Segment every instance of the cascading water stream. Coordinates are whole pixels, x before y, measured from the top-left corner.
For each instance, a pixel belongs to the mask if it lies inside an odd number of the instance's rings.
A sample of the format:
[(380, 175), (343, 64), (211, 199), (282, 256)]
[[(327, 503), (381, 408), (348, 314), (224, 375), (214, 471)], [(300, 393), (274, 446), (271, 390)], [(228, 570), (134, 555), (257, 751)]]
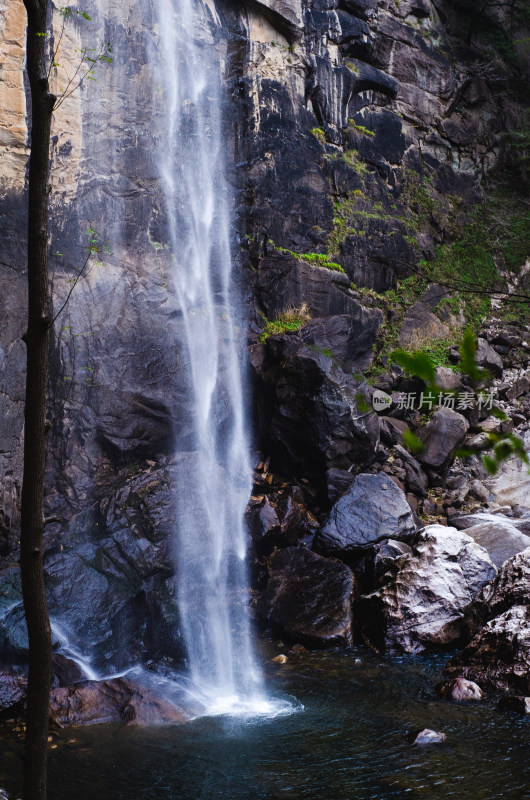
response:
[(158, 40), (151, 49), (152, 70), (163, 112), (156, 115), (163, 129), (155, 131), (156, 155), (163, 192), (162, 225), (165, 230), (164, 247), (169, 248), (178, 311), (175, 323), (177, 346), (187, 385), (177, 389), (192, 410), (189, 425), (175, 431), (176, 494), (176, 558), (179, 609), (190, 675), (207, 708), (213, 712), (263, 704), (261, 676), (253, 654), (249, 621), (243, 516), (250, 489), (250, 471), (244, 415), (243, 392), (231, 276), (229, 225), (230, 196), (225, 178), (220, 95), (220, 68), (212, 44), (196, 42), (197, 26), (208, 32), (211, 19), (209, 8), (191, 0), (154, 0), (158, 24)]

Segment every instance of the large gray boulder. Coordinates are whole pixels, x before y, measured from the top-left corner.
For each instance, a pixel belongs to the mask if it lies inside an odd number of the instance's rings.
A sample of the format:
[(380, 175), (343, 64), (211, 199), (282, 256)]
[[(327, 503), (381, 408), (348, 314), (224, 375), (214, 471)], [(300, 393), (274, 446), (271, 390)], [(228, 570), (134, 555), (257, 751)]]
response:
[(302, 547), (294, 547), (275, 551), (268, 562), (268, 584), (256, 602), (255, 609), (260, 617), (283, 635), (295, 641), (314, 647), (352, 644), (352, 602), (357, 591), (354, 575), (347, 566), (337, 561), (324, 558)]
[(503, 369), (503, 363), (501, 357), (485, 339), (478, 337), (477, 342), (476, 363), (481, 367), (485, 368), (491, 372), (496, 377), (502, 377)]
[[(530, 476), (527, 466), (518, 458), (514, 456), (502, 464), (495, 475), (488, 478), (483, 481), (493, 494), (495, 501), (502, 506), (518, 507), (518, 511), (530, 516)], [(526, 430), (522, 438), (526, 451), (530, 452), (530, 430)]]
[(356, 606), (356, 616), (366, 641), (379, 650), (401, 651), (413, 653), (450, 645), (458, 641), (464, 629), (465, 615), (478, 591), (495, 576), (496, 570), (486, 551), (465, 534), (440, 525), (431, 525), (419, 532), (410, 552), (394, 562), (394, 571), (380, 588), (358, 600)]
[(440, 469), (448, 463), (455, 449), (462, 443), (469, 428), (469, 423), (460, 413), (448, 408), (439, 408), (434, 414), (424, 429), (419, 434), (425, 448), (418, 456), (418, 460), (425, 465), (434, 469)]
[(356, 477), (347, 492), (333, 506), (327, 522), (315, 537), (315, 548), (324, 554), (345, 557), (358, 554), (363, 550), (384, 539), (398, 539), (410, 537), (415, 531), (415, 525), (411, 509), (404, 494), (385, 473), (373, 474), (361, 474)]
[(530, 546), (530, 538), (513, 525), (505, 517), (483, 522), (465, 529), (467, 534), (472, 537), (475, 541), (487, 550), (494, 564), (498, 567), (502, 566), (508, 559)]
[(459, 530), (466, 530), (487, 523), (493, 525), (510, 525), (515, 528), (521, 533), (530, 537), (530, 516), (518, 518), (513, 517), (509, 517), (501, 513), (493, 513), (485, 511), (480, 511), (472, 514), (467, 514), (452, 517), (451, 524)]

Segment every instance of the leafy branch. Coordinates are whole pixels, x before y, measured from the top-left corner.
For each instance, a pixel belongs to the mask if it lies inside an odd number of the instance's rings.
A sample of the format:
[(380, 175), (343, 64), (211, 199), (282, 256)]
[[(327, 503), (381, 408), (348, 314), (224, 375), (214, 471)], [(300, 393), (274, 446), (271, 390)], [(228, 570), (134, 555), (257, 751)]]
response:
[[(54, 110), (60, 107), (65, 100), (69, 97), (88, 80), (96, 80), (94, 73), (98, 64), (105, 63), (112, 64), (112, 46), (110, 42), (103, 42), (98, 51), (94, 48), (84, 48), (74, 51), (81, 55), (74, 73), (69, 77), (63, 65), (67, 80), (66, 86), (54, 104)], [(82, 17), (90, 22), (91, 17), (85, 12), (63, 6), (59, 11), (62, 17), (62, 23), (58, 41), (53, 53), (47, 75), (49, 79), (52, 69), (61, 66), (57, 60), (61, 43), (65, 32), (67, 20), (73, 19), (75, 15)], [(38, 33), (37, 36), (47, 36), (50, 34)]]
[[(83, 264), (75, 276), (71, 281), (71, 285), (66, 298), (58, 311), (50, 322), (49, 327), (53, 325), (68, 303), (73, 292), (76, 286), (82, 278), (86, 276), (87, 272), (87, 268), (90, 262), (93, 257), (102, 253), (111, 253), (110, 248), (105, 244), (100, 244), (97, 232), (90, 227), (87, 231), (88, 238), (88, 244), (84, 249), (86, 253), (86, 257)], [(101, 260), (94, 263), (101, 263)]]

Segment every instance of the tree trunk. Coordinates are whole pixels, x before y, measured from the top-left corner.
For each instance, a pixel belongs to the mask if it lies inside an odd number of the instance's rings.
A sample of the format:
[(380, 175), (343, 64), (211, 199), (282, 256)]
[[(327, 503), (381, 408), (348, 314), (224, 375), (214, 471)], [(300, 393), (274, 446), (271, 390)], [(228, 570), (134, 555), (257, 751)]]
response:
[(21, 508), (21, 554), (20, 558), (23, 599), (29, 639), (29, 664), (24, 772), (24, 800), (46, 800), (48, 716), (51, 664), (51, 632), (44, 585), (43, 563), (45, 443), (47, 430), (46, 413), (50, 311), (48, 268), (48, 185), (51, 120), (55, 99), (49, 90), (46, 65), (46, 25), (48, 0), (24, 0), (28, 18), (27, 37), (27, 69), (31, 93), (31, 150), (29, 168), (28, 238), (28, 327), (24, 338), (27, 348), (27, 362), (23, 478)]

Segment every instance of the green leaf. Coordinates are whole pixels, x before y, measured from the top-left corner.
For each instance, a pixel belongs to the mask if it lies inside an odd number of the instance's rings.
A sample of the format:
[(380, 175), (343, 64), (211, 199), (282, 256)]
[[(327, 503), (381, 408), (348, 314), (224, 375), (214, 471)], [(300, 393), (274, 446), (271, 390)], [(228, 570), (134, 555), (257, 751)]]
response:
[(356, 396), (357, 408), (362, 414), (371, 412), (373, 409), (367, 401), (365, 397), (362, 393), (357, 393)]
[(482, 457), (483, 464), (490, 475), (495, 475), (498, 469), (498, 463), (495, 457), (486, 455)]
[(460, 369), (462, 373), (469, 376), (474, 382), (478, 382), (482, 376), (482, 371), (477, 367), (476, 362), (477, 343), (473, 332), (469, 327), (465, 332), (461, 343), (459, 347), (460, 357)]
[(470, 447), (464, 447), (457, 448), (454, 453), (455, 457), (466, 458), (476, 454), (478, 449)]
[(410, 429), (403, 430), (402, 439), (406, 447), (414, 454), (423, 452), (425, 450), (425, 446), (421, 440), (410, 431)]
[(436, 374), (434, 364), (431, 358), (424, 353), (410, 353), (400, 348), (391, 353), (391, 356), (401, 367), (412, 375), (421, 379), (429, 385), (435, 385), (436, 381)]
[(504, 421), (508, 420), (508, 417), (505, 412), (504, 412), (500, 409), (494, 407), (494, 408), (491, 409), (491, 415), (497, 418), (502, 421)]

